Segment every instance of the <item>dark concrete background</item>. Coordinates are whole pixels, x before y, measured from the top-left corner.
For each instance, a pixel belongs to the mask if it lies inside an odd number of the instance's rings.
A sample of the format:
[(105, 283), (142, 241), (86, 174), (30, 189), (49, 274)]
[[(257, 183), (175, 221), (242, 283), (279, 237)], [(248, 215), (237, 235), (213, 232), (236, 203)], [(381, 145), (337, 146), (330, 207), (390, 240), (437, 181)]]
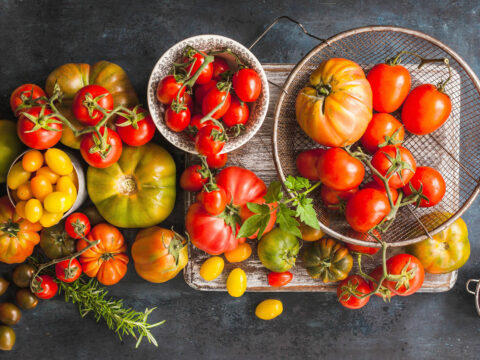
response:
[[(464, 216), (469, 227), (472, 252), (470, 260), (460, 273), (457, 285), (447, 294), (420, 294), (406, 298), (395, 298), (389, 306), (376, 298), (360, 311), (348, 311), (339, 306), (333, 294), (283, 293), (274, 296), (284, 301), (284, 315), (271, 322), (260, 321), (253, 316), (256, 304), (270, 295), (250, 292), (237, 300), (224, 293), (197, 292), (188, 287), (181, 276), (163, 285), (154, 285), (141, 280), (132, 267), (119, 285), (111, 287), (111, 294), (125, 299), (125, 303), (141, 310), (146, 307), (159, 307), (151, 317), (152, 321), (167, 319), (165, 325), (153, 331), (159, 342), (158, 350), (145, 342), (139, 350), (134, 350), (134, 341), (127, 338), (123, 343), (102, 323), (96, 323), (90, 316), (82, 320), (74, 305), (64, 303), (61, 298), (42, 302), (34, 311), (24, 311), (22, 321), (16, 326), (17, 340), (14, 352), (0, 354), (1, 359), (115, 359), (139, 358), (148, 359), (211, 359), (376, 358), (469, 359), (478, 358), (480, 349), (480, 321), (475, 311), (473, 297), (464, 291), (466, 279), (480, 276), (480, 245), (476, 237), (480, 229), (480, 203), (478, 199)], [(278, 15), (289, 15), (299, 20), (313, 33), (326, 37), (354, 27), (378, 24), (398, 25), (420, 30), (437, 38), (453, 48), (480, 75), (480, 1), (474, 1), (263, 1), (158, 1), (29, 1), (1, 0), (0, 5), (0, 118), (12, 118), (7, 101), (11, 92), (20, 83), (31, 82), (42, 84), (51, 70), (66, 62), (95, 62), (103, 58), (124, 66), (144, 103), (148, 77), (154, 64), (162, 53), (177, 41), (192, 35), (208, 33), (225, 35), (248, 45)], [(254, 51), (262, 62), (296, 62), (317, 43), (286, 22), (280, 25)], [(184, 208), (180, 197), (174, 212), (164, 224), (182, 230)], [(176, 159), (178, 166), (182, 167), (182, 154), (170, 148)], [(11, 268), (1, 265), (0, 272), (7, 273)]]

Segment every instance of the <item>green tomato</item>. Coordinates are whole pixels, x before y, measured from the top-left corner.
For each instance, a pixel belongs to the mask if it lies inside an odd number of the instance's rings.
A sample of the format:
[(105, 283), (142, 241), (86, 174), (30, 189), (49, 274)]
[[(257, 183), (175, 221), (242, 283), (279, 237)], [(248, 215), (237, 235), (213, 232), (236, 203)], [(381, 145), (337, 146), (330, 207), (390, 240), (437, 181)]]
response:
[(75, 250), (75, 239), (69, 236), (65, 230), (63, 221), (58, 224), (54, 226), (48, 228), (44, 228), (41, 233), (40, 246), (46, 255), (51, 259), (55, 259), (67, 256), (72, 254)]
[(271, 231), (262, 237), (257, 249), (259, 258), (264, 266), (268, 269), (275, 272), (286, 272), (294, 266), (300, 247), (298, 239), (293, 235), (283, 231), (278, 228), (276, 228)]
[(19, 155), (22, 149), (22, 144), (19, 139), (16, 132), (16, 125), (14, 122), (7, 120), (0, 120), (0, 183), (4, 183), (6, 180), (6, 176), (9, 168), (14, 159)]

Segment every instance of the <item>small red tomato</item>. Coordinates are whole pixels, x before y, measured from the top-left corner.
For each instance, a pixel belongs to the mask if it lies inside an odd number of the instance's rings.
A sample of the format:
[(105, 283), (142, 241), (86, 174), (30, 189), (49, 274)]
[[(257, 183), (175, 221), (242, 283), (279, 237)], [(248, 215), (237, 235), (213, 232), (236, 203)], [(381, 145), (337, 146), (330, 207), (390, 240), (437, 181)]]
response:
[(203, 100), (207, 93), (213, 88), (217, 86), (218, 81), (213, 79), (211, 80), (205, 84), (196, 86), (194, 91), (195, 105), (197, 105), (200, 107), (200, 111), (201, 113), (201, 109), (203, 101)]
[(269, 272), (267, 276), (269, 285), (273, 287), (280, 287), (285, 285), (289, 283), (293, 278), (293, 274), (288, 271), (284, 271), (286, 272)]
[(138, 106), (131, 109), (132, 113), (119, 115), (116, 117), (115, 122), (116, 130), (123, 142), (131, 146), (140, 146), (149, 142), (154, 136), (156, 127), (149, 113), (144, 109)]
[(321, 185), (320, 196), (324, 204), (330, 209), (335, 210), (339, 210), (344, 209), (346, 203), (354, 194), (358, 192), (358, 187), (349, 190), (341, 191), (335, 190), (325, 185)]
[(37, 297), (41, 299), (49, 299), (55, 296), (58, 290), (58, 285), (51, 276), (47, 275), (41, 275), (36, 277), (33, 281), (33, 285), (35, 292), (34, 292)]
[(69, 236), (75, 239), (79, 239), (87, 236), (90, 231), (91, 227), (90, 221), (86, 215), (80, 212), (71, 213), (67, 218), (65, 222), (65, 230)]
[(207, 125), (214, 125), (213, 121), (209, 119), (202, 122), (199, 121), (204, 118), (203, 115), (197, 114), (191, 118), (191, 120), (189, 126), (187, 127), (189, 136), (192, 140), (194, 140), (196, 135), (201, 128)]
[(234, 75), (232, 79), (233, 85), (234, 90), (239, 99), (245, 102), (252, 102), (256, 100), (259, 96), (261, 92), (262, 85), (260, 77), (256, 71), (248, 68), (244, 68), (237, 71)]
[(439, 203), (442, 199), (446, 190), (446, 184), (441, 174), (437, 170), (430, 167), (424, 167), (422, 166), (417, 168), (415, 173), (408, 184), (403, 187), (403, 191), (406, 197), (413, 193), (411, 187), (413, 187), (418, 193), (421, 188), (421, 194), (428, 199), (421, 198), (419, 202), (419, 207), (430, 207)]
[(177, 81), (173, 75), (168, 75), (161, 80), (158, 85), (156, 95), (159, 102), (166, 105), (170, 105), (177, 96), (180, 90), (180, 99), (185, 92), (186, 87), (182, 87), (184, 82), (180, 81)]
[(60, 280), (64, 282), (69, 283), (73, 282), (79, 278), (82, 273), (82, 268), (80, 262), (75, 258), (71, 260), (64, 260), (60, 262), (55, 265), (55, 269), (56, 277)]
[(225, 72), (229, 70), (230, 70), (230, 68), (228, 64), (225, 60), (221, 58), (216, 56), (214, 59), (213, 64), (213, 72), (212, 79), (216, 80), (218, 81), (222, 79), (221, 75)]
[(12, 93), (10, 99), (10, 105), (13, 112), (18, 117), (20, 112), (31, 108), (36, 106), (46, 104), (45, 100), (39, 99), (46, 96), (44, 90), (40, 87), (34, 84), (23, 84), (15, 89)]
[[(184, 63), (191, 61), (193, 62), (186, 67), (186, 71), (190, 74), (191, 78), (195, 75), (205, 61), (206, 54), (203, 52), (195, 52), (195, 50), (192, 50), (193, 53), (190, 53), (189, 56), (184, 59)], [(213, 72), (213, 67), (212, 63), (210, 63), (203, 68), (198, 77), (196, 81), (197, 84), (204, 84), (211, 80)]]
[[(379, 190), (385, 193), (385, 194), (388, 198), (387, 192), (382, 182), (382, 184), (377, 183), (375, 180), (373, 180), (364, 185), (363, 189), (369, 188)], [(395, 204), (397, 200), (398, 196), (398, 191), (395, 189), (390, 187), (390, 193), (392, 197), (392, 202)]]
[(113, 97), (108, 90), (101, 86), (97, 85), (87, 85), (79, 90), (74, 96), (72, 106), (72, 112), (76, 119), (85, 125), (94, 126), (103, 119), (104, 115), (102, 112), (97, 109), (97, 105), (107, 113), (113, 110), (114, 104)]
[(202, 115), (207, 115), (208, 114), (218, 107), (220, 107), (210, 116), (216, 119), (218, 119), (225, 115), (231, 103), (231, 96), (229, 91), (225, 91), (225, 88), (220, 89), (216, 86), (210, 89), (203, 99), (202, 104)]
[(98, 136), (95, 132), (85, 134), (82, 139), (80, 145), (80, 152), (84, 160), (91, 166), (98, 168), (106, 168), (117, 162), (121, 155), (122, 151), (122, 142), (117, 133), (106, 126), (100, 128), (100, 133), (104, 138), (107, 145), (105, 150), (100, 149), (100, 140)]
[[(372, 289), (372, 292), (378, 285), (378, 283), (383, 276), (383, 266), (379, 265), (368, 275), (377, 281), (370, 281), (370, 285)], [(392, 291), (385, 287), (385, 280), (384, 280), (381, 287), (379, 288), (375, 294), (377, 296), (389, 301), (391, 298), (395, 296), (396, 295)]]
[(304, 151), (299, 154), (296, 159), (296, 165), (297, 169), (301, 176), (311, 180), (317, 181), (321, 179), (318, 174), (317, 165), (318, 160), (321, 154), (322, 154), (327, 150), (320, 148), (318, 149), (313, 149)]
[(226, 112), (223, 116), (223, 121), (227, 126), (231, 127), (239, 124), (244, 125), (248, 121), (249, 115), (249, 109), (246, 103), (241, 101), (235, 96), (233, 96), (229, 107)]
[(227, 153), (221, 153), (223, 154), (218, 154), (207, 156), (206, 160), (207, 162), (208, 167), (212, 169), (219, 169), (225, 166), (226, 163), (228, 158)]
[(370, 153), (375, 153), (378, 149), (380, 145), (388, 145), (392, 144), (394, 145), (401, 144), (404, 139), (404, 130), (402, 124), (390, 114), (384, 113), (375, 113), (373, 116), (364, 134), (361, 139), (361, 142), (364, 148)]
[(318, 175), (323, 184), (333, 189), (342, 191), (352, 189), (359, 186), (364, 179), (365, 171), (364, 167), (361, 161), (353, 157), (341, 148), (329, 148), (320, 155), (317, 161), (317, 167)]
[(399, 276), (398, 281), (386, 280), (384, 281), (384, 285), (395, 294), (401, 296), (407, 296), (411, 295), (420, 289), (423, 283), (425, 274), (423, 266), (417, 258), (409, 254), (397, 254), (387, 260), (387, 271), (389, 275)]
[(55, 117), (52, 111), (44, 107), (36, 106), (21, 112), (20, 116), (17, 123), (17, 133), (20, 140), (29, 147), (40, 150), (46, 149), (52, 147), (58, 143), (62, 137), (63, 125), (59, 119)]
[(197, 199), (203, 206), (206, 211), (210, 214), (215, 216), (221, 214), (225, 209), (228, 199), (227, 194), (224, 188), (218, 185), (217, 188), (209, 191), (203, 190), (199, 193)]
[(208, 125), (201, 128), (198, 132), (195, 138), (195, 148), (198, 153), (207, 157), (213, 155), (220, 153), (223, 148), (225, 144), (224, 136), (221, 130), (218, 126), (214, 125)]
[(193, 100), (190, 94), (186, 92), (185, 92), (183, 96), (180, 100), (180, 104), (181, 103), (187, 106), (187, 107), (192, 115), (194, 112), (194, 108), (195, 108)]
[(337, 288), (337, 297), (340, 304), (347, 308), (352, 309), (359, 309), (366, 305), (369, 302), (370, 296), (366, 296), (362, 298), (358, 298), (357, 296), (363, 296), (371, 292), (370, 283), (362, 277), (358, 275), (349, 275), (347, 278), (340, 282)]
[[(371, 162), (372, 166), (383, 176), (395, 169), (388, 183), (391, 188), (397, 189), (402, 187), (407, 184), (413, 176), (416, 170), (416, 162), (413, 156), (409, 150), (402, 146), (397, 146), (389, 145), (379, 149), (373, 156)], [(374, 180), (383, 185), (383, 183), (381, 179), (374, 175)]]
[(187, 106), (183, 108), (179, 107), (176, 111), (171, 106), (166, 109), (165, 115), (165, 123), (169, 129), (175, 132), (180, 132), (186, 129), (190, 123), (191, 115), (190, 111)]
[[(359, 245), (349, 243), (345, 243), (346, 247), (348, 248), (350, 252), (355, 252), (359, 253), (372, 255), (377, 253), (380, 249), (380, 247), (370, 247)], [(366, 233), (361, 233), (351, 230), (347, 232), (347, 236), (360, 240), (370, 242), (377, 243), (376, 239), (371, 236), (370, 234)], [(381, 234), (376, 230), (372, 230), (377, 238), (381, 239)]]
[(384, 192), (376, 189), (362, 189), (352, 196), (347, 203), (345, 214), (346, 219), (350, 226), (356, 231), (361, 233), (365, 233), (380, 223), (385, 216), (388, 215), (391, 209), (388, 199)]
[(207, 183), (208, 179), (208, 173), (199, 165), (192, 165), (185, 169), (182, 174), (180, 178), (180, 185), (182, 189), (186, 191), (195, 192), (200, 191), (203, 187), (203, 185)]

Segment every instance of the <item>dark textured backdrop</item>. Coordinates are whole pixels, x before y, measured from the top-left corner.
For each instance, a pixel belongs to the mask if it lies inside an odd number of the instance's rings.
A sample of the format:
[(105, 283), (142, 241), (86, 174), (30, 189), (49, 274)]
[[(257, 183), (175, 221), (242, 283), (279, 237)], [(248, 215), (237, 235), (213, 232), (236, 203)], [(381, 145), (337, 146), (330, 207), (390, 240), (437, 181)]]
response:
[[(480, 202), (476, 201), (464, 217), (469, 227), (472, 252), (470, 260), (461, 271), (457, 284), (451, 292), (440, 294), (421, 294), (406, 298), (395, 298), (389, 306), (376, 299), (360, 311), (348, 311), (339, 306), (334, 295), (291, 293), (277, 295), (284, 303), (284, 314), (272, 322), (263, 322), (254, 317), (254, 306), (268, 294), (248, 293), (236, 300), (225, 293), (196, 292), (188, 287), (181, 276), (163, 285), (154, 285), (138, 279), (132, 266), (120, 284), (111, 288), (111, 294), (125, 299), (126, 303), (138, 309), (157, 306), (151, 321), (167, 319), (165, 325), (153, 331), (159, 342), (159, 349), (145, 343), (136, 352), (131, 338), (122, 343), (102, 322), (98, 324), (90, 317), (81, 319), (74, 305), (64, 303), (61, 298), (42, 302), (34, 311), (24, 311), (22, 321), (16, 326), (17, 340), (14, 352), (0, 354), (1, 359), (64, 359), (69, 355), (76, 359), (125, 359), (135, 357), (146, 359), (192, 359), (375, 358), (478, 358), (480, 325), (471, 296), (464, 291), (466, 279), (480, 275), (480, 245), (476, 236), (480, 229)], [(324, 37), (355, 27), (378, 24), (398, 25), (420, 30), (437, 38), (453, 48), (480, 75), (480, 5), (479, 1), (259, 1), (127, 1), (32, 1), (0, 0), (0, 118), (12, 118), (8, 104), (9, 95), (16, 86), (25, 82), (43, 83), (50, 70), (66, 62), (95, 62), (103, 58), (118, 63), (126, 69), (141, 98), (145, 102), (146, 85), (152, 67), (162, 53), (179, 40), (197, 34), (222, 34), (248, 45), (277, 15), (289, 15), (299, 20), (312, 32)], [(262, 62), (296, 62), (317, 43), (286, 22), (280, 25), (254, 51)], [(182, 228), (184, 210), (180, 197), (174, 212), (165, 224)], [(182, 153), (173, 150), (178, 166), (182, 167)], [(0, 266), (0, 273), (11, 271), (7, 266)]]

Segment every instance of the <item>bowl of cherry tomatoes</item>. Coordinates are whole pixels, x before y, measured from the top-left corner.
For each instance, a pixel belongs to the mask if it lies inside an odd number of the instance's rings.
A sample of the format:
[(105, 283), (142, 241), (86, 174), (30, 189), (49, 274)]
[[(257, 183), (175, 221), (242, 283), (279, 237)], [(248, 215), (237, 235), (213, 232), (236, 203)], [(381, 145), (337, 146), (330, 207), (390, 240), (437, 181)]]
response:
[(189, 153), (198, 153), (208, 157), (232, 151), (245, 144), (259, 130), (266, 116), (269, 100), (269, 90), (266, 75), (259, 61), (246, 47), (231, 39), (217, 35), (199, 35), (181, 41), (170, 48), (162, 55), (152, 70), (148, 86), (148, 103), (151, 115), (160, 133), (173, 145)]

